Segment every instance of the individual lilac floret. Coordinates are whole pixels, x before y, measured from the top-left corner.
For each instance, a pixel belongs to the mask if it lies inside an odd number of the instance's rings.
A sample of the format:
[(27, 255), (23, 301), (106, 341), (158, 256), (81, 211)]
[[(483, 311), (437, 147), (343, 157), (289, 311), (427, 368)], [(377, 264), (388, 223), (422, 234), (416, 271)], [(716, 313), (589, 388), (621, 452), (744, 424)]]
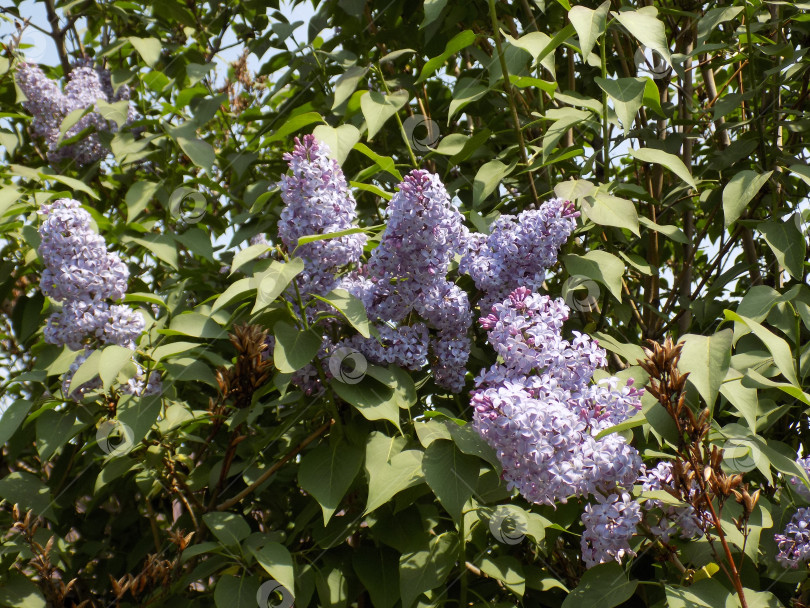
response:
[(333, 289), (338, 269), (360, 260), (367, 237), (363, 234), (353, 234), (335, 238), (320, 240), (298, 246), (300, 237), (311, 235), (322, 235), (351, 229), (356, 218), (356, 203), (338, 163), (329, 157), (329, 147), (311, 135), (305, 135), (302, 141), (297, 138), (293, 152), (285, 154), (291, 173), (282, 176), (279, 184), (284, 205), (278, 225), (279, 237), (290, 252), (296, 249), (296, 256), (303, 258), (305, 262), (305, 280), (299, 280), (304, 289), (322, 295)]
[(777, 561), (785, 567), (796, 569), (802, 564), (810, 562), (810, 508), (799, 508), (785, 528), (784, 533), (773, 535), (780, 552), (776, 556)]
[[(118, 125), (114, 122), (108, 121), (99, 112), (90, 112), (82, 117), (61, 136), (60, 131), (63, 120), (73, 111), (91, 108), (99, 101), (110, 103), (129, 100), (130, 95), (128, 87), (122, 85), (117, 92), (113, 91), (109, 71), (84, 65), (76, 67), (72, 70), (63, 92), (54, 81), (50, 80), (38, 66), (20, 62), (16, 72), (16, 80), (26, 99), (22, 106), (33, 115), (32, 130), (35, 136), (43, 138), (48, 147), (48, 161), (54, 163), (70, 158), (80, 165), (85, 165), (104, 158), (108, 152), (98, 136), (99, 132), (117, 133)], [(89, 128), (95, 131), (71, 145), (59, 146), (60, 140), (70, 138)], [(135, 119), (135, 109), (128, 107), (127, 123)]]
[[(688, 539), (694, 538), (703, 534), (702, 522), (708, 517), (699, 515), (692, 506), (688, 504), (677, 505), (669, 504), (657, 498), (644, 502), (644, 508), (652, 518), (650, 529), (652, 534), (667, 542), (678, 530), (681, 538)], [(661, 461), (654, 468), (648, 469), (644, 467), (638, 481), (642, 483), (643, 490), (647, 492), (665, 490), (676, 490), (672, 472), (672, 463), (667, 461)], [(700, 491), (695, 483), (690, 492), (694, 497)]]
[(587, 505), (581, 518), (585, 528), (581, 541), (582, 554), (586, 567), (590, 568), (601, 563), (615, 560), (620, 563), (623, 557), (637, 554), (631, 549), (629, 543), (636, 530), (636, 526), (641, 520), (641, 512), (639, 504), (626, 493), (605, 496), (596, 494), (597, 503)]
[[(798, 477), (792, 476), (789, 483), (793, 486), (795, 492), (805, 500), (810, 502), (810, 490)], [(796, 460), (797, 464), (805, 470), (806, 474), (810, 477), (810, 457), (801, 458)]]
[(459, 267), (459, 273), (468, 273), (473, 279), (477, 288), (487, 294), (482, 301), (482, 310), (486, 310), (496, 301), (503, 300), (509, 292), (520, 286), (526, 287), (533, 291), (539, 289), (545, 279), (545, 271), (556, 263), (559, 249), (565, 243), (576, 226), (575, 218), (579, 216), (572, 203), (561, 199), (552, 199), (542, 204), (539, 209), (524, 211), (517, 216), (502, 215), (492, 224), (490, 235), (476, 233), (469, 236), (467, 253), (462, 257)]

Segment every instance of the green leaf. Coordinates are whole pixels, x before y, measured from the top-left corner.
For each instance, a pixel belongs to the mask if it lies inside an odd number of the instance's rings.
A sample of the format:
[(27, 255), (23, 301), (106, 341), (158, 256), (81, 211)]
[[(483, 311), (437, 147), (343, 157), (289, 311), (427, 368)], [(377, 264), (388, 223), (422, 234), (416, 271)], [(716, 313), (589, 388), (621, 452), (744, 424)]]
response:
[(621, 122), (626, 136), (632, 126), (635, 117), (642, 105), (646, 86), (645, 78), (621, 78), (614, 80), (597, 77), (593, 79), (602, 90), (610, 96), (613, 101), (617, 116)]
[(251, 531), (249, 525), (241, 515), (234, 513), (213, 511), (203, 515), (203, 519), (206, 525), (220, 542), (227, 547), (237, 547), (241, 541), (248, 537)]
[(58, 182), (67, 186), (75, 191), (79, 191), (87, 194), (92, 198), (96, 200), (100, 200), (96, 191), (80, 180), (67, 176), (45, 173), (43, 172), (38, 174), (41, 178)]
[[(388, 172), (399, 181), (403, 180), (401, 173), (396, 168), (394, 160), (389, 156), (381, 156), (362, 143), (357, 143), (354, 147), (354, 149), (359, 151), (375, 162), (382, 170)], [(303, 241), (299, 238), (299, 244)]]
[(593, 196), (587, 196), (581, 199), (581, 207), (585, 216), (596, 224), (627, 229), (639, 236), (639, 218), (635, 205), (629, 200), (610, 195), (602, 191), (597, 190)]
[(447, 0), (425, 0), (423, 5), (424, 11), (424, 18), (419, 27), (421, 29), (425, 28), (439, 18), (443, 9), (444, 9), (447, 3)]
[(422, 469), (423, 452), (419, 450), (408, 450), (402, 451), (402, 444), (395, 439), (380, 432), (375, 431), (370, 434), (367, 441), (365, 460), (365, 469), (369, 478), (369, 487), (367, 503), (365, 513), (371, 512), (388, 502), (394, 495), (403, 490), (421, 483), (425, 480)]
[(707, 578), (698, 581), (687, 587), (665, 585), (666, 599), (666, 605), (670, 608), (719, 608), (730, 607), (736, 604), (732, 597), (732, 592), (724, 587), (721, 583), (712, 578)]
[(275, 131), (264, 140), (267, 143), (283, 139), (289, 135), (313, 123), (324, 123), (323, 117), (316, 112), (306, 112), (292, 117), (288, 119)]
[(342, 165), (351, 150), (360, 141), (360, 132), (355, 126), (348, 124), (343, 124), (336, 128), (326, 125), (319, 125), (313, 131), (313, 135), (320, 141), (326, 144), (330, 150), (330, 156)]
[(435, 441), (441, 439), (452, 440), (448, 427), (440, 421), (433, 420), (429, 420), (425, 422), (414, 422), (414, 428), (421, 445), (426, 448)]
[(168, 335), (181, 335), (199, 338), (212, 339), (217, 339), (226, 337), (226, 331), (221, 327), (212, 319), (209, 316), (194, 312), (185, 312), (174, 317), (171, 322), (167, 330), (161, 330), (161, 333)]
[(794, 362), (789, 345), (785, 340), (772, 333), (758, 322), (729, 310), (724, 311), (726, 320), (731, 320), (745, 324), (762, 342), (773, 356), (774, 362), (784, 377), (796, 387), (800, 386), (795, 370)]
[(473, 184), (473, 208), (478, 209), (483, 201), (495, 191), (503, 178), (510, 174), (516, 165), (516, 162), (507, 165), (497, 160), (493, 160), (484, 164), (478, 171), (475, 176)]
[(598, 433), (595, 437), (597, 440), (613, 433), (620, 433), (627, 430), (641, 426), (647, 421), (646, 416), (640, 412), (621, 423), (604, 429)]
[(179, 268), (178, 256), (175, 241), (170, 235), (164, 234), (148, 234), (141, 237), (132, 237), (128, 236), (122, 237), (122, 242), (134, 242), (144, 247), (158, 260), (164, 262), (176, 270)]
[(160, 183), (142, 181), (136, 181), (128, 190), (125, 196), (125, 201), (127, 208), (127, 222), (130, 222), (145, 209), (147, 205), (153, 198), (160, 188)]
[(658, 87), (650, 76), (644, 78), (646, 82), (644, 96), (644, 106), (650, 109), (660, 117), (666, 119), (666, 115), (661, 107), (660, 94)]
[(798, 387), (788, 383), (784, 383), (776, 382), (764, 377), (753, 369), (748, 369), (745, 373), (745, 380), (743, 380), (743, 386), (750, 386), (750, 382), (746, 382), (746, 380), (753, 381), (755, 387), (770, 388), (776, 388), (797, 399), (810, 406), (810, 396)]
[(217, 608), (256, 608), (257, 604), (257, 597), (260, 587), (258, 580), (254, 577), (245, 575), (237, 576), (229, 574), (223, 574), (218, 578), (214, 592), (214, 602)]
[[(561, 44), (564, 40), (559, 40), (557, 36), (553, 39), (546, 34), (539, 32), (531, 32), (517, 39), (513, 38), (507, 34), (505, 37), (509, 42), (513, 46), (524, 50), (532, 56), (534, 65), (540, 65), (544, 68), (551, 74), (552, 78), (556, 78), (556, 71), (555, 58), (553, 54), (554, 49)], [(574, 33), (574, 28), (570, 24), (564, 29), (569, 30), (567, 38)]]
[(659, 150), (651, 148), (642, 148), (640, 149), (632, 149), (631, 154), (637, 159), (643, 162), (659, 164), (670, 170), (682, 180), (693, 188), (697, 188), (697, 184), (684, 163), (679, 156)]
[(274, 302), (277, 297), (283, 292), (294, 278), (304, 270), (304, 261), (300, 258), (294, 258), (286, 263), (274, 260), (267, 270), (254, 274), (251, 280), (256, 291), (256, 302), (251, 312), (252, 314), (262, 310)]
[(47, 410), (36, 419), (36, 447), (41, 459), (48, 460), (57, 450), (61, 448), (81, 429), (82, 425), (76, 423), (76, 416), (74, 410), (65, 410), (61, 411)]
[(587, 252), (584, 256), (569, 254), (563, 256), (563, 262), (570, 275), (581, 275), (605, 285), (617, 300), (621, 303), (622, 291), (622, 277), (626, 266), (617, 256), (601, 250)]
[(63, 140), (69, 130), (76, 125), (81, 118), (91, 113), (93, 110), (92, 106), (82, 108), (78, 108), (72, 111), (61, 121), (59, 131), (59, 140)]
[(586, 61), (599, 37), (605, 33), (607, 16), (610, 8), (610, 2), (606, 1), (596, 9), (590, 9), (580, 5), (573, 6), (568, 14), (568, 18), (575, 29), (579, 38), (582, 57)]
[(362, 301), (357, 298), (344, 289), (336, 289), (324, 296), (314, 296), (317, 298), (334, 306), (346, 319), (363, 337), (368, 338), (371, 336), (369, 323), (365, 307)]
[(101, 358), (101, 349), (92, 351), (85, 361), (78, 368), (71, 379), (69, 390), (69, 394), (72, 394), (77, 388), (90, 381), (98, 375), (98, 368)]
[(340, 106), (351, 97), (361, 80), (368, 71), (368, 67), (355, 66), (351, 66), (340, 76), (335, 85), (334, 94), (334, 100), (331, 109), (334, 110)]
[(509, 556), (500, 556), (496, 557), (483, 557), (480, 563), (481, 571), (492, 578), (502, 581), (506, 587), (519, 597), (523, 597), (525, 592), (526, 580), (522, 565), (515, 557)]
[(739, 218), (745, 208), (768, 180), (773, 172), (770, 171), (764, 174), (758, 174), (753, 171), (745, 170), (737, 173), (725, 187), (722, 194), (722, 199), (725, 227), (729, 226)]
[(257, 561), (262, 567), (273, 579), (279, 583), (294, 597), (295, 589), (295, 585), (294, 564), (292, 556), (287, 548), (279, 543), (274, 542), (270, 542), (258, 549), (251, 547), (249, 549), (250, 553), (255, 557)]
[(115, 380), (118, 374), (126, 364), (130, 362), (134, 354), (134, 350), (117, 345), (112, 344), (105, 347), (102, 352), (101, 359), (98, 365), (98, 372), (103, 384), (104, 390), (107, 391)]
[(143, 38), (131, 36), (127, 38), (138, 53), (139, 53), (147, 65), (151, 67), (156, 64), (160, 57), (162, 45), (160, 40), (156, 38)]
[(361, 109), (367, 123), (368, 129), (368, 139), (371, 140), (379, 131), (388, 119), (392, 117), (408, 102), (409, 94), (406, 90), (399, 90), (389, 95), (385, 95), (376, 91), (369, 91), (362, 96), (360, 100)]
[(25, 419), (33, 404), (27, 400), (18, 399), (11, 403), (0, 415), (0, 444), (5, 444), (15, 433)]
[(301, 330), (283, 321), (278, 321), (274, 326), (274, 334), (276, 338), (276, 343), (274, 351), (274, 360), (276, 368), (283, 373), (292, 373), (311, 363), (321, 346), (322, 338), (318, 333), (312, 330)]
[(600, 564), (585, 571), (577, 586), (564, 600), (561, 608), (576, 608), (584, 606), (591, 608), (613, 608), (629, 600), (633, 595), (637, 586), (638, 581), (629, 581), (622, 567), (617, 562), (610, 562), (605, 564)]
[(95, 110), (105, 119), (115, 123), (120, 129), (127, 122), (130, 105), (130, 100), (122, 100), (112, 103), (108, 103), (101, 99), (97, 99), (95, 103)]
[(363, 587), (370, 595), (374, 608), (393, 608), (399, 599), (395, 591), (400, 587), (398, 556), (396, 552), (384, 546), (374, 547), (363, 545), (352, 551), (352, 564)]
[(255, 244), (239, 251), (233, 257), (229, 276), (231, 275), (247, 263), (254, 260), (263, 254), (272, 249), (272, 247), (266, 244)]
[(401, 555), (399, 566), (400, 582), (400, 595), (402, 602), (402, 608), (411, 608), (419, 595), (443, 584), (453, 568), (458, 550), (458, 541), (454, 533), (445, 533), (431, 539), (428, 549)]
[(322, 508), (324, 521), (324, 526), (326, 526), (360, 470), (363, 460), (363, 451), (343, 441), (336, 441), (331, 443), (324, 442), (314, 449), (306, 453), (301, 461), (298, 473), (298, 479), (300, 487), (313, 496)]
[(704, 16), (699, 19), (697, 26), (698, 46), (701, 46), (711, 34), (711, 33), (719, 24), (733, 19), (745, 9), (741, 5), (734, 7), (725, 7), (713, 8), (707, 11)]
[(653, 7), (645, 7), (636, 10), (615, 12), (613, 14), (619, 22), (623, 26), (640, 42), (645, 46), (658, 52), (671, 67), (672, 59), (666, 37), (664, 24), (657, 17), (657, 10)]
[(22, 511), (33, 510), (35, 517), (42, 516), (54, 520), (54, 515), (51, 507), (52, 501), (48, 487), (37, 477), (26, 472), (13, 472), (0, 480), (0, 498), (12, 505), (18, 503)]
[(477, 79), (469, 78), (465, 77), (458, 80), (455, 85), (452, 96), (452, 100), (449, 107), (448, 114), (448, 126), (453, 116), (467, 105), (483, 97), (489, 89)]
[(801, 280), (803, 275), (804, 263), (807, 247), (806, 238), (799, 230), (793, 222), (772, 220), (760, 223), (756, 227), (762, 233), (767, 243), (777, 259), (779, 265), (787, 270), (794, 279)]
[(470, 45), (475, 41), (476, 37), (472, 30), (465, 30), (452, 38), (447, 44), (443, 53), (436, 57), (432, 58), (425, 63), (415, 84), (419, 84), (423, 82), (445, 63), (448, 58), (454, 54)]
[(48, 604), (44, 596), (36, 584), (24, 576), (12, 572), (5, 577), (0, 588), (0, 605), (15, 608), (47, 608)]
[(689, 242), (686, 236), (681, 229), (673, 225), (659, 225), (648, 218), (644, 216), (639, 216), (638, 219), (639, 223), (650, 229), (663, 234), (675, 242), (685, 244)]
[(730, 362), (733, 333), (731, 329), (726, 329), (709, 336), (686, 334), (683, 338), (684, 344), (679, 363), (679, 370), (689, 373), (688, 381), (695, 386), (708, 407), (713, 410), (717, 395), (728, 371)]
[(216, 157), (215, 152), (212, 146), (208, 143), (199, 139), (191, 139), (184, 137), (177, 137), (177, 142), (183, 151), (195, 165), (205, 170), (211, 176)]
[(342, 399), (356, 408), (367, 420), (388, 420), (400, 430), (399, 415), (399, 407), (393, 390), (375, 380), (371, 374), (366, 374), (359, 383), (343, 382), (340, 377), (335, 377), (330, 383), (336, 394)]
[(729, 401), (745, 420), (752, 432), (756, 432), (757, 425), (758, 398), (756, 389), (744, 386), (742, 380), (725, 381), (720, 388), (720, 393)]
[(445, 440), (432, 442), (426, 450), (423, 458), (422, 465), (426, 481), (445, 509), (457, 522), (461, 520), (463, 506), (473, 494), (477, 483), (479, 471), (478, 461), (474, 458), (460, 453), (455, 447), (453, 443)]
[(160, 394), (146, 397), (126, 396), (119, 401), (118, 408), (118, 420), (129, 427), (132, 432), (131, 438), (133, 445), (139, 443), (148, 433), (160, 414), (162, 403)]
[(569, 129), (578, 124), (591, 117), (591, 113), (586, 111), (566, 107), (558, 110), (551, 110), (546, 113), (546, 117), (555, 121), (548, 128), (543, 138), (542, 146), (544, 162), (563, 136)]
[(210, 239), (210, 235), (198, 227), (193, 227), (175, 235), (176, 240), (197, 256), (204, 258), (210, 262), (215, 263), (213, 246)]
[(502, 466), (495, 451), (469, 423), (461, 426), (451, 421), (445, 420), (445, 427), (449, 430), (450, 436), (458, 449), (465, 454), (478, 457), (490, 463), (496, 470), (500, 470)]

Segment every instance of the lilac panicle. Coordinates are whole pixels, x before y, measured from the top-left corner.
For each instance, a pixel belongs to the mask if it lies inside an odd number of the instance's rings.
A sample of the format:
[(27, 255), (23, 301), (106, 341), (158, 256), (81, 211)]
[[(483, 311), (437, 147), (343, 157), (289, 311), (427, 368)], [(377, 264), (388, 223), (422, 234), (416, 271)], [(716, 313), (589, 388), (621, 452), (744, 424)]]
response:
[[(64, 135), (65, 140), (92, 126), (96, 131), (74, 143), (59, 147), (61, 122), (72, 112), (93, 107), (98, 100), (110, 103), (128, 100), (130, 96), (128, 87), (122, 85), (117, 93), (113, 92), (109, 70), (95, 69), (87, 65), (76, 66), (70, 73), (63, 92), (38, 66), (26, 63), (19, 63), (16, 73), (16, 80), (26, 99), (22, 106), (33, 116), (32, 129), (34, 135), (43, 139), (48, 147), (47, 155), (49, 162), (54, 163), (70, 158), (81, 166), (104, 158), (108, 151), (101, 142), (97, 132), (117, 133), (118, 125), (105, 119), (99, 112), (90, 112), (78, 120)], [(127, 123), (135, 119), (135, 111), (130, 105), (127, 116)]]
[[(790, 483), (798, 495), (802, 497), (806, 501), (810, 501), (810, 489), (797, 477), (794, 476), (790, 478)], [(804, 469), (806, 474), (810, 477), (810, 457), (806, 457), (804, 458), (797, 459), (797, 464)]]
[(311, 135), (305, 135), (302, 141), (297, 138), (293, 152), (283, 155), (288, 162), (290, 174), (282, 175), (279, 184), (284, 205), (278, 225), (280, 239), (290, 252), (297, 249), (296, 255), (305, 261), (305, 269), (299, 281), (304, 291), (323, 295), (334, 289), (337, 282), (336, 274), (340, 268), (360, 261), (367, 238), (364, 234), (353, 234), (335, 238), (320, 240), (298, 246), (300, 237), (311, 235), (323, 235), (353, 228), (353, 223), (356, 219), (356, 203), (338, 163), (329, 157), (329, 147)]
[(567, 240), (576, 226), (576, 219), (579, 215), (571, 202), (560, 199), (552, 199), (542, 204), (539, 209), (524, 211), (517, 216), (503, 215), (494, 221), (488, 235), (477, 233), (470, 235), (468, 248), (459, 265), (459, 272), (469, 274), (473, 279), (477, 288), (487, 294), (482, 303), (482, 311), (488, 309), (494, 302), (504, 300), (512, 290), (522, 286), (534, 291), (538, 290), (545, 279), (545, 271), (556, 263), (559, 249)]
[(641, 510), (639, 504), (626, 493), (612, 494), (606, 497), (600, 494), (596, 494), (597, 502), (586, 506), (581, 519), (585, 527), (581, 540), (581, 545), (583, 560), (588, 568), (610, 561), (621, 562), (623, 557), (636, 554), (630, 547), (629, 542), (635, 532), (637, 524), (641, 522)]
[[(644, 502), (644, 508), (648, 513), (650, 520), (650, 528), (652, 533), (667, 543), (677, 531), (683, 539), (691, 539), (703, 534), (704, 521), (708, 521), (708, 513), (698, 513), (690, 504), (675, 505), (666, 503), (658, 498)], [(676, 488), (672, 473), (672, 463), (663, 460), (651, 469), (643, 468), (638, 480), (642, 485), (643, 491), (675, 490)], [(690, 491), (691, 497), (696, 497), (699, 491), (695, 481)]]

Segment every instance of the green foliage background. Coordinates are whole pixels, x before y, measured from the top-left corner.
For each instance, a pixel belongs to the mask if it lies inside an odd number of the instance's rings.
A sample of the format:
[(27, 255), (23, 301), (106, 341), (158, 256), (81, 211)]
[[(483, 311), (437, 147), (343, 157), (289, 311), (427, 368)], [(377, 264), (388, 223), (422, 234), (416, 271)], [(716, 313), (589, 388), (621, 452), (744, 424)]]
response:
[[(799, 2), (583, 2), (428, 2), (347, 0), (319, 2), (307, 27), (294, 29), (271, 2), (47, 2), (57, 18), (63, 65), (49, 71), (57, 79), (82, 52), (111, 68), (115, 85), (129, 84), (140, 119), (108, 139), (110, 159), (88, 168), (49, 167), (25, 128), (30, 120), (19, 103), (10, 48), (0, 60), (3, 163), (0, 167), (0, 356), (4, 368), (0, 474), (0, 528), (9, 531), (0, 547), (0, 605), (36, 607), (62, 599), (65, 606), (255, 606), (259, 587), (272, 577), (295, 595), (295, 606), (661, 606), (732, 606), (738, 601), (705, 540), (674, 541), (678, 563), (657, 543), (638, 535), (638, 558), (585, 571), (578, 554), (582, 500), (552, 508), (530, 505), (506, 490), (495, 457), (471, 429), (468, 398), (444, 394), (426, 375), (374, 367), (361, 383), (314, 400), (294, 390), (283, 372), (254, 393), (247, 407), (208, 411), (219, 395), (215, 369), (231, 366), (237, 353), (226, 335), (239, 323), (256, 323), (292, 344), (308, 343), (281, 299), (264, 300), (256, 287), (269, 273), (281, 283), (291, 280), (290, 263), (259, 259), (260, 247), (235, 256), (255, 234), (274, 236), (282, 202), (276, 188), (293, 136), (313, 131), (331, 145), (355, 191), (362, 226), (375, 226), (401, 175), (417, 165), (437, 172), (459, 200), (469, 228), (483, 231), (499, 213), (516, 213), (555, 195), (573, 200), (583, 215), (547, 287), (554, 296), (583, 281), (594, 301), (573, 314), (565, 329), (587, 331), (609, 350), (612, 373), (647, 381), (636, 361), (646, 340), (682, 339), (692, 407), (711, 407), (714, 444), (723, 447), (730, 437), (749, 446), (755, 462), (745, 480), (763, 492), (746, 541), (733, 537), (750, 606), (778, 606), (806, 596), (807, 571), (786, 571), (776, 563), (774, 537), (802, 500), (783, 485), (798, 452), (809, 450), (810, 292), (807, 286), (806, 205), (810, 176), (807, 158), (810, 4)], [(80, 405), (60, 399), (59, 380), (77, 354), (44, 344), (41, 331), (50, 306), (36, 288), (39, 271), (36, 207), (56, 195), (77, 198), (92, 212), (99, 231), (131, 265), (130, 301), (150, 320), (138, 355), (162, 374), (166, 391), (158, 398), (119, 397), (116, 416), (134, 430), (135, 450), (107, 456), (98, 446), (96, 430), (111, 410), (103, 394)], [(666, 422), (649, 397), (636, 427), (622, 429), (652, 461), (672, 453)], [(279, 50), (254, 73), (236, 63), (222, 86), (210, 70), (230, 31), (255, 56)], [(79, 373), (103, 375), (112, 391), (126, 361), (103, 355)], [(175, 197), (200, 192), (205, 214), (199, 222), (182, 221)], [(40, 520), (30, 537), (13, 530), (12, 503)], [(525, 524), (520, 543), (497, 537), (506, 512)], [(468, 369), (474, 374), (495, 360), (480, 334)], [(126, 575), (143, 575), (143, 590), (116, 594)], [(289, 360), (290, 369), (303, 366), (315, 353), (305, 347)], [(280, 463), (269, 480), (242, 495), (262, 474)], [(46, 552), (50, 579), (35, 565)], [(182, 552), (177, 538), (195, 532)], [(164, 562), (160, 577), (146, 566)]]

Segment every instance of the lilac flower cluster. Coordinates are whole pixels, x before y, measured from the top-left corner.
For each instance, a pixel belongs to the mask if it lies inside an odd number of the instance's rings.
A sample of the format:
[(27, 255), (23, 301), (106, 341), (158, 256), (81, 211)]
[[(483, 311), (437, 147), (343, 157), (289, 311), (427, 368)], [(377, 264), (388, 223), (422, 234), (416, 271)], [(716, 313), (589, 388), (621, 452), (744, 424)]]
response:
[[(611, 434), (597, 440), (595, 436), (602, 430), (623, 421), (640, 409), (641, 392), (630, 383), (623, 390), (617, 390), (617, 379), (609, 379), (601, 384), (590, 385), (594, 370), (606, 364), (605, 352), (588, 336), (575, 332), (573, 341), (562, 339), (561, 332), (569, 310), (562, 300), (536, 294), (524, 287), (518, 287), (504, 301), (493, 306), (491, 314), (480, 319), (481, 326), (487, 330), (489, 342), (504, 361), (480, 372), (471, 401), (474, 411), (474, 427), (495, 450), (504, 469), (503, 477), (530, 502), (552, 505), (566, 502), (571, 495), (585, 496), (593, 494), (613, 504), (618, 504), (611, 495), (622, 492), (636, 481), (642, 466), (638, 452), (619, 434)], [(590, 551), (602, 561), (615, 558), (616, 545), (589, 542)], [(630, 509), (628, 516), (635, 526), (636, 510)], [(603, 517), (599, 508), (595, 507), (594, 517)]]
[(556, 263), (559, 248), (565, 243), (576, 226), (576, 219), (579, 215), (572, 202), (559, 199), (552, 199), (542, 204), (539, 209), (524, 211), (517, 216), (502, 215), (492, 224), (490, 235), (475, 233), (470, 235), (467, 251), (460, 261), (459, 272), (470, 274), (477, 288), (486, 294), (481, 303), (481, 310), (488, 310), (493, 304), (506, 298), (511, 291), (522, 286), (536, 292), (545, 280), (545, 271)]
[[(373, 251), (366, 270), (370, 278), (361, 295), (369, 315), (374, 319), (395, 324), (395, 329), (387, 331), (389, 342), (386, 358), (380, 358), (376, 345), (370, 340), (355, 340), (358, 348), (373, 361), (395, 362), (411, 369), (418, 369), (424, 365), (425, 347), (417, 348), (413, 342), (414, 330), (402, 322), (413, 310), (437, 333), (429, 337), (429, 355), (437, 384), (454, 392), (462, 391), (470, 349), (467, 332), (471, 324), (471, 309), (466, 293), (445, 278), (453, 256), (464, 251), (468, 235), (460, 213), (451, 200), (439, 177), (424, 170), (414, 170), (406, 176), (386, 209), (387, 225), (379, 244)], [(420, 327), (416, 330), (424, 339), (428, 332)]]
[[(71, 199), (58, 199), (54, 203), (43, 205), (39, 213), (44, 217), (39, 230), (41, 241), (38, 251), (45, 265), (41, 278), (41, 288), (44, 294), (63, 304), (61, 310), (50, 315), (44, 330), (45, 341), (52, 344), (65, 345), (74, 350), (85, 349), (85, 353), (77, 358), (66, 377), (68, 384), (79, 365), (85, 360), (93, 347), (106, 344), (115, 344), (134, 349), (136, 340), (144, 330), (144, 320), (136, 311), (126, 305), (110, 304), (106, 300), (120, 300), (126, 292), (129, 270), (116, 253), (108, 252), (104, 238), (92, 231), (90, 214), (82, 208), (78, 201)], [(84, 392), (91, 387), (84, 385)]]
[(304, 260), (305, 268), (299, 280), (301, 291), (324, 295), (337, 286), (337, 272), (341, 267), (359, 262), (367, 237), (363, 234), (354, 234), (297, 245), (301, 237), (311, 235), (324, 235), (352, 228), (356, 217), (356, 203), (338, 163), (329, 157), (329, 148), (312, 135), (305, 135), (302, 141), (297, 138), (293, 153), (285, 153), (284, 158), (288, 163), (291, 174), (282, 175), (279, 184), (284, 205), (278, 225), (280, 239), (290, 252), (297, 248), (296, 255)]
[(623, 557), (636, 554), (631, 548), (629, 543), (642, 516), (640, 506), (627, 492), (606, 496), (597, 493), (597, 503), (586, 505), (582, 518), (585, 529), (581, 539), (582, 558), (588, 568), (609, 561), (614, 560), (620, 563)]
[(775, 558), (786, 568), (798, 568), (800, 564), (810, 562), (810, 508), (799, 508), (786, 527), (783, 534), (776, 534), (774, 538), (780, 551)]
[[(32, 130), (34, 135), (43, 139), (48, 147), (47, 155), (49, 162), (56, 163), (68, 158), (72, 159), (79, 165), (85, 165), (104, 158), (108, 152), (101, 142), (97, 132), (117, 132), (117, 124), (107, 120), (98, 112), (90, 112), (78, 120), (64, 135), (65, 140), (89, 128), (94, 128), (94, 132), (74, 143), (60, 147), (60, 129), (63, 121), (71, 112), (92, 107), (100, 100), (109, 103), (130, 99), (130, 92), (128, 86), (121, 86), (116, 93), (113, 89), (109, 70), (95, 69), (87, 65), (80, 65), (72, 70), (63, 91), (36, 65), (20, 63), (16, 72), (16, 80), (26, 99), (22, 106), (33, 115)], [(127, 123), (135, 119), (135, 109), (129, 106)]]
[[(645, 509), (653, 519), (650, 528), (652, 533), (666, 542), (679, 530), (681, 538), (688, 539), (703, 535), (703, 523), (707, 518), (705, 514), (700, 514), (689, 504), (677, 505), (669, 504), (657, 499), (645, 501)], [(650, 470), (643, 466), (639, 481), (644, 491), (675, 490), (675, 486), (672, 471), (672, 463), (663, 460)], [(693, 481), (692, 495), (696, 495), (699, 490)]]

